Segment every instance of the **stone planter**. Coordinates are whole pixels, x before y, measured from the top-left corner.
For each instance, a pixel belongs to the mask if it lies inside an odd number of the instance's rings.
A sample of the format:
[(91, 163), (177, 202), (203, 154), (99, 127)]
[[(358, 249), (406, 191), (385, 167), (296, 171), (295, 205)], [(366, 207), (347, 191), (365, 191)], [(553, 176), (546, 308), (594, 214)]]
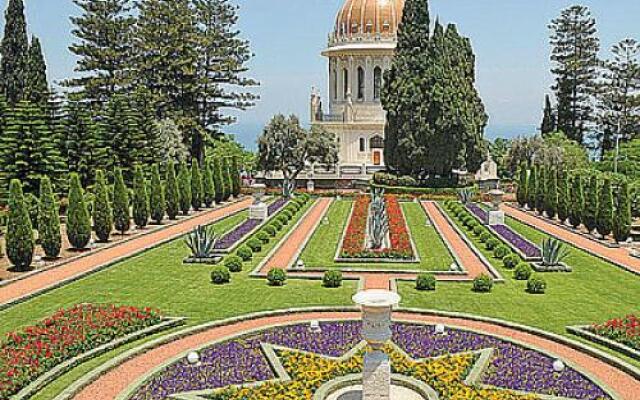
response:
[(218, 263), (219, 263), (222, 258), (223, 257), (210, 257), (200, 258), (188, 257), (183, 260), (184, 265), (185, 264), (199, 264), (214, 265)]
[(537, 272), (545, 273), (546, 272), (572, 272), (572, 267), (571, 267), (564, 263), (561, 263), (556, 266), (546, 266), (542, 264), (544, 263), (538, 262), (531, 264), (533, 269)]

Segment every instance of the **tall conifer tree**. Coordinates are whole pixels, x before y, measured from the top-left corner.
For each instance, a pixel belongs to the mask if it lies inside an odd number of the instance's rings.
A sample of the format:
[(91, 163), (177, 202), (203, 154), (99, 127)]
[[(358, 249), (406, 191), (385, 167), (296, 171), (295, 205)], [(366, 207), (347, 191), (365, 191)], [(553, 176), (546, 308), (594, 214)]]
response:
[(631, 229), (632, 220), (631, 205), (629, 187), (627, 179), (624, 179), (619, 185), (616, 198), (616, 207), (614, 219), (613, 230), (614, 237), (617, 242), (625, 242), (629, 237)]
[(49, 85), (47, 79), (47, 69), (40, 41), (37, 37), (33, 36), (28, 53), (28, 61), (25, 92), (24, 98), (33, 103), (40, 106), (46, 106), (50, 96)]
[(599, 206), (599, 181), (597, 173), (592, 173), (585, 184), (586, 186), (584, 192), (584, 209), (582, 222), (590, 233), (597, 227), (597, 217)]
[(91, 219), (86, 202), (85, 203), (84, 191), (81, 185), (79, 176), (74, 173), (70, 173), (69, 196), (68, 194), (69, 204), (67, 214), (67, 221), (66, 225), (67, 231), (67, 237), (71, 245), (75, 249), (85, 249), (91, 240)]
[(165, 191), (166, 199), (166, 206), (167, 214), (170, 220), (175, 220), (180, 210), (181, 203), (179, 186), (177, 180), (175, 168), (175, 164), (173, 160), (169, 160), (167, 167), (166, 174), (165, 183), (166, 193)]
[(571, 181), (571, 190), (572, 196), (571, 203), (569, 215), (569, 222), (574, 228), (578, 228), (583, 222), (583, 218), (585, 207), (585, 203), (583, 181), (582, 176), (577, 172), (573, 177)]
[(546, 94), (545, 99), (545, 105), (543, 119), (540, 129), (542, 135), (545, 136), (556, 131), (556, 118), (555, 113), (551, 104), (550, 96)]
[(28, 67), (28, 58), (29, 44), (27, 34), (27, 28), (23, 0), (9, 0), (8, 7), (5, 14), (4, 36), (0, 45), (0, 86), (1, 90), (9, 104), (13, 105), (18, 102), (25, 99), (25, 92)]
[(135, 223), (138, 228), (142, 228), (147, 227), (150, 215), (149, 204), (149, 199), (146, 182), (144, 176), (143, 168), (138, 163), (134, 170), (133, 187), (133, 218)]
[(596, 217), (596, 228), (598, 232), (603, 238), (612, 233), (614, 221), (614, 201), (611, 182), (611, 177), (605, 177), (599, 193), (599, 199)]
[(99, 163), (101, 150), (99, 147), (100, 133), (97, 125), (93, 119), (88, 104), (72, 100), (68, 102), (65, 108), (65, 114), (62, 121), (63, 131), (63, 147), (69, 171), (74, 172), (79, 174), (83, 186), (88, 187), (93, 183), (93, 175), (95, 170), (100, 167)]
[(206, 207), (210, 207), (215, 204), (216, 191), (215, 184), (213, 176), (212, 164), (208, 159), (205, 164), (203, 176), (204, 196), (204, 202)]
[(154, 164), (152, 168), (150, 188), (150, 207), (152, 220), (157, 224), (161, 224), (165, 217), (166, 209), (165, 193), (161, 178), (160, 177), (160, 170), (158, 164)]
[(28, 270), (33, 260), (33, 256), (35, 245), (32, 222), (29, 216), (29, 212), (26, 206), (21, 184), (19, 180), (13, 179), (10, 184), (9, 211), (7, 224), (6, 243), (6, 249), (7, 255), (10, 261), (18, 270), (23, 271)]
[(113, 228), (113, 211), (109, 197), (109, 191), (106, 178), (104, 172), (101, 170), (97, 170), (96, 174), (94, 194), (95, 194), (95, 200), (93, 210), (93, 214), (94, 230), (99, 241), (102, 242), (108, 242)]
[(114, 184), (113, 207), (114, 223), (115, 229), (123, 235), (130, 229), (131, 220), (130, 207), (129, 193), (124, 181), (122, 170), (117, 167), (114, 174)]

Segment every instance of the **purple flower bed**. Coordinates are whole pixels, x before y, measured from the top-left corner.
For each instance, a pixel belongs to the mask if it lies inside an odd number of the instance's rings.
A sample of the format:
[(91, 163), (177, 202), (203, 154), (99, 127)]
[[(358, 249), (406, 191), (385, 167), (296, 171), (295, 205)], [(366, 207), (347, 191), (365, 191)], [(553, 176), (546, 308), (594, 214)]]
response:
[[(307, 324), (273, 328), (214, 345), (201, 352), (201, 364), (196, 366), (188, 364), (186, 360), (177, 361), (137, 390), (131, 400), (161, 400), (179, 392), (219, 388), (233, 385), (273, 379), (274, 374), (260, 348), (261, 342), (336, 357), (344, 354), (360, 342), (361, 325), (358, 321), (321, 323), (322, 333), (310, 333)], [(507, 389), (522, 390), (542, 394), (550, 394), (583, 400), (611, 399), (604, 391), (579, 372), (567, 367), (562, 373), (554, 373), (553, 368), (553, 359), (536, 351), (523, 348), (501, 339), (465, 331), (450, 329), (445, 336), (435, 335), (433, 326), (402, 324), (393, 325), (393, 341), (413, 358), (426, 358), (461, 352), (494, 348), (494, 357), (482, 378), (482, 383)]]
[(514, 231), (509, 227), (505, 225), (494, 225), (490, 227), (493, 229), (494, 233), (495, 232), (503, 238), (514, 247), (521, 251), (527, 258), (541, 258), (542, 254), (541, 249)]
[[(257, 227), (261, 222), (260, 220), (248, 219), (245, 222), (239, 225), (233, 230), (221, 238), (214, 247), (215, 250), (226, 250), (233, 247), (238, 242)], [(288, 200), (284, 198), (280, 198), (268, 206), (268, 212), (269, 216), (274, 214), (287, 204)]]
[(488, 217), (488, 213), (481, 207), (478, 205), (474, 203), (468, 203), (466, 207), (467, 209), (482, 221), (486, 221), (484, 222), (486, 223)]

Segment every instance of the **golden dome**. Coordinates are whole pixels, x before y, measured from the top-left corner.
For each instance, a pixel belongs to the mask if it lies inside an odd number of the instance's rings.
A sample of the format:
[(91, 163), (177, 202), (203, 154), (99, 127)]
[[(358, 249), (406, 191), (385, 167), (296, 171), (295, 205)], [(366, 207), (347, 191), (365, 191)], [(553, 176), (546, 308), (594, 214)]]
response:
[(353, 38), (361, 38), (381, 36), (382, 37), (395, 37), (400, 20), (401, 22), (405, 0), (346, 0), (339, 12), (337, 16), (334, 35), (339, 40), (347, 40)]

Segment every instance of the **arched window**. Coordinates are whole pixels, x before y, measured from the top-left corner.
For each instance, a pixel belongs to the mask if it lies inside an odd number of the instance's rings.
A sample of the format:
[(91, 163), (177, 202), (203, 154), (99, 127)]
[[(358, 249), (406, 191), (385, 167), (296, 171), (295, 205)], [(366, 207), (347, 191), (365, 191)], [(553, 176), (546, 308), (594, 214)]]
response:
[(380, 67), (375, 67), (374, 72), (374, 99), (378, 101), (381, 97), (382, 79), (382, 71)]
[(358, 91), (357, 96), (358, 100), (364, 100), (365, 94), (365, 73), (363, 68), (359, 66), (357, 71), (358, 77)]
[(343, 69), (343, 95), (344, 99), (346, 99), (349, 92), (349, 74), (347, 68)]
[(365, 138), (360, 138), (359, 141), (359, 151), (361, 152), (365, 152), (366, 150), (366, 142)]
[(333, 78), (332, 87), (332, 91), (333, 99), (336, 100), (337, 100), (338, 94), (338, 79), (337, 70), (334, 69), (332, 72), (332, 80)]

